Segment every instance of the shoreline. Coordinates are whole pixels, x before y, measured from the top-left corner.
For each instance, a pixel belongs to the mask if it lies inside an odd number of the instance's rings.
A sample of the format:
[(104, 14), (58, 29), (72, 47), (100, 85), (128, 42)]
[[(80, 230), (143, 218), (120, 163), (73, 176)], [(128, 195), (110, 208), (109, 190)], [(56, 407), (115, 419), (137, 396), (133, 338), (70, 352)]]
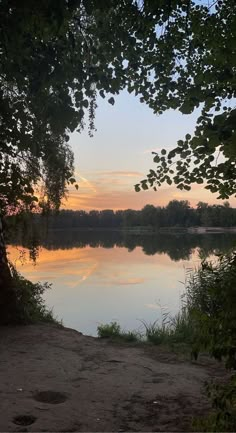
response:
[(236, 226), (232, 227), (220, 227), (200, 226), (195, 227), (161, 227), (157, 229), (149, 227), (125, 227), (121, 228), (99, 227), (75, 227), (53, 228), (49, 227), (48, 230), (51, 231), (64, 231), (68, 230), (73, 231), (94, 232), (127, 232), (137, 234), (174, 234), (179, 233), (194, 234), (200, 234), (223, 233), (236, 233)]
[(0, 431), (56, 432), (60, 431), (75, 432), (93, 431), (91, 432), (144, 431), (187, 432), (192, 430), (191, 423), (193, 417), (201, 417), (208, 414), (211, 406), (203, 391), (204, 381), (221, 380), (226, 374), (222, 365), (204, 356), (200, 357), (198, 361), (192, 361), (185, 355), (177, 354), (170, 350), (159, 346), (145, 346), (127, 343), (113, 343), (106, 339), (100, 339), (83, 335), (75, 330), (51, 324), (32, 325), (0, 328), (0, 342), (1, 358), (0, 367), (1, 401)]

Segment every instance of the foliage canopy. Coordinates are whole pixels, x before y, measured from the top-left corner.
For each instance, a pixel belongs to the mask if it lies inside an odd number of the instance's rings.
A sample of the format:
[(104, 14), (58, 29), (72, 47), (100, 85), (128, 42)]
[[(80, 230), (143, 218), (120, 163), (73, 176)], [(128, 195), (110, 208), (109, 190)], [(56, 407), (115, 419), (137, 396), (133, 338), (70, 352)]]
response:
[[(114, 95), (124, 88), (146, 96), (149, 84), (149, 71), (155, 58), (156, 22), (166, 14), (168, 8), (160, 2), (156, 3), (155, 12), (147, 1), (144, 5), (128, 0), (118, 2), (114, 0), (48, 0), (37, 1), (27, 0), (23, 2), (2, 0), (0, 8), (0, 50), (1, 54), (0, 77), (0, 120), (1, 124), (0, 137), (0, 208), (24, 203), (30, 207), (37, 199), (35, 193), (45, 198), (48, 205), (59, 207), (62, 198), (66, 191), (66, 183), (75, 183), (73, 176), (73, 155), (68, 143), (70, 132), (84, 127), (85, 118), (88, 122), (90, 133), (94, 128), (94, 120), (97, 94), (104, 98), (108, 95), (108, 102), (114, 105)], [(42, 190), (37, 192), (36, 185), (41, 182)], [(181, 4), (180, 0), (175, 0), (174, 5)]]
[(193, 136), (187, 134), (183, 140), (179, 140), (176, 147), (169, 151), (162, 149), (160, 153), (155, 154), (154, 161), (157, 165), (156, 169), (151, 169), (146, 178), (135, 186), (136, 191), (145, 190), (151, 187), (155, 189), (166, 182), (170, 185), (174, 183), (180, 190), (190, 190), (192, 183), (202, 184), (206, 181), (206, 188), (213, 192), (219, 192), (218, 198), (226, 199), (236, 194), (236, 110), (235, 106), (236, 86), (235, 74), (236, 70), (236, 4), (234, 0), (221, 0), (210, 2), (202, 2), (189, 1), (185, 12), (186, 5), (172, 9), (167, 21), (161, 28), (161, 33), (156, 42), (157, 50), (159, 57), (153, 65), (154, 74), (151, 92), (153, 97), (147, 96), (148, 102), (155, 112), (160, 113), (168, 108), (177, 109), (184, 114), (190, 114), (197, 108), (201, 110)]
[[(90, 0), (46, 0), (36, 3), (32, 0), (22, 2), (2, 0), (0, 8), (0, 50), (1, 54), (0, 77), (0, 123), (0, 209), (24, 203), (30, 208), (41, 194), (46, 199), (47, 205), (58, 207), (66, 191), (67, 183), (75, 183), (73, 176), (73, 155), (68, 143), (70, 132), (83, 128), (85, 123), (89, 123), (89, 131), (93, 132), (97, 96), (105, 98), (113, 105), (115, 95), (125, 88), (136, 95), (156, 113), (160, 114), (168, 108), (178, 109), (186, 115), (199, 106), (203, 109), (193, 138), (187, 135), (184, 141), (179, 141), (178, 146), (168, 154), (163, 149), (160, 155), (155, 155), (154, 161), (159, 164), (156, 171), (152, 170), (141, 184), (143, 189), (173, 180), (179, 188), (189, 189), (192, 182), (202, 183), (206, 178), (210, 191), (218, 191), (223, 199), (235, 192), (235, 110), (231, 102), (235, 96), (235, 51), (236, 5), (234, 0), (216, 1), (209, 5), (206, 1), (174, 0), (170, 2), (147, 0), (140, 1)], [(226, 159), (214, 165), (214, 153), (217, 148)], [(170, 167), (175, 159), (181, 158), (176, 164), (177, 174)], [(40, 182), (42, 189), (37, 191), (36, 185)], [(211, 38), (217, 28), (217, 38)]]

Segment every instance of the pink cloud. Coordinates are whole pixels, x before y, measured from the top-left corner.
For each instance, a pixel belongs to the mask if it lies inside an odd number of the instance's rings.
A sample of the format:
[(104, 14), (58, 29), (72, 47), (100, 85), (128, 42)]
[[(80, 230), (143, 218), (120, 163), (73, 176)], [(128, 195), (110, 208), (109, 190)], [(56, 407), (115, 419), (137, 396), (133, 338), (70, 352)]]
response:
[[(110, 178), (112, 172), (106, 172), (107, 176), (97, 178), (97, 181), (93, 180), (92, 186), (88, 183), (82, 182), (78, 191), (73, 188), (69, 188), (70, 192), (68, 196), (68, 201), (64, 200), (63, 207), (69, 209), (78, 209), (89, 210), (96, 209), (100, 210), (105, 209), (112, 209), (116, 210), (123, 209), (141, 209), (147, 204), (152, 204), (155, 206), (166, 206), (170, 200), (188, 200), (194, 208), (199, 201), (204, 201), (210, 204), (222, 204), (223, 200), (217, 200), (217, 194), (212, 194), (206, 190), (202, 186), (192, 185), (192, 189), (188, 192), (179, 190), (173, 186), (163, 186), (156, 192), (152, 190), (135, 192), (134, 187), (135, 180), (131, 178), (135, 172), (124, 172), (130, 174), (126, 178), (118, 177), (118, 173), (122, 173), (122, 171), (117, 171), (117, 178)], [(232, 198), (230, 201), (231, 206), (236, 206), (236, 199)]]

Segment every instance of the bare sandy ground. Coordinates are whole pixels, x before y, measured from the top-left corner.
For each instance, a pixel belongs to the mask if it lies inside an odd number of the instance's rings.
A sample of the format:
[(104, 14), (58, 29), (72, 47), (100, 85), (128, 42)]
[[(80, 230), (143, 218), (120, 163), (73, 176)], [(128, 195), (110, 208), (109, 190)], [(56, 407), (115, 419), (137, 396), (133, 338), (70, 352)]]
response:
[(112, 344), (107, 341), (85, 336), (73, 330), (50, 325), (34, 325), (30, 326), (0, 329), (0, 432), (20, 431), (47, 432), (85, 432), (154, 431), (158, 432), (191, 431), (191, 421), (193, 416), (202, 416), (210, 407), (202, 391), (205, 380), (216, 377), (220, 377), (222, 373), (221, 367), (204, 358), (197, 363), (189, 361), (158, 347), (128, 346), (124, 344)]

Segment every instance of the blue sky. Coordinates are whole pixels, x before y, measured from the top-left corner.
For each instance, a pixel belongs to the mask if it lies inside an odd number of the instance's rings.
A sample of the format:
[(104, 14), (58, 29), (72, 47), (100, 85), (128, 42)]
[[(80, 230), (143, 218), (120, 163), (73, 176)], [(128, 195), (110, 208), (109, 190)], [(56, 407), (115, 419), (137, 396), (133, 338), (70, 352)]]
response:
[[(139, 209), (148, 203), (156, 205), (166, 205), (171, 199), (188, 199), (193, 207), (199, 200), (211, 203), (221, 203), (216, 197), (201, 186), (195, 185), (190, 192), (183, 192), (172, 186), (164, 186), (156, 192), (152, 191), (134, 192), (133, 186), (145, 177), (150, 168), (155, 168), (152, 158), (151, 151), (163, 148), (170, 149), (175, 146), (178, 139), (182, 139), (186, 133), (192, 133), (198, 116), (197, 112), (187, 116), (182, 114), (177, 111), (169, 110), (160, 116), (155, 115), (145, 104), (141, 104), (138, 98), (123, 91), (116, 99), (115, 105), (111, 106), (106, 100), (99, 98), (95, 122), (97, 130), (92, 138), (88, 135), (87, 129), (81, 133), (74, 132), (71, 136), (70, 143), (75, 155), (75, 166), (80, 188), (77, 193), (74, 189), (70, 190), (69, 199), (65, 204), (65, 208), (82, 209), (124, 209), (128, 208)], [(232, 206), (236, 206), (236, 199), (229, 200)]]

